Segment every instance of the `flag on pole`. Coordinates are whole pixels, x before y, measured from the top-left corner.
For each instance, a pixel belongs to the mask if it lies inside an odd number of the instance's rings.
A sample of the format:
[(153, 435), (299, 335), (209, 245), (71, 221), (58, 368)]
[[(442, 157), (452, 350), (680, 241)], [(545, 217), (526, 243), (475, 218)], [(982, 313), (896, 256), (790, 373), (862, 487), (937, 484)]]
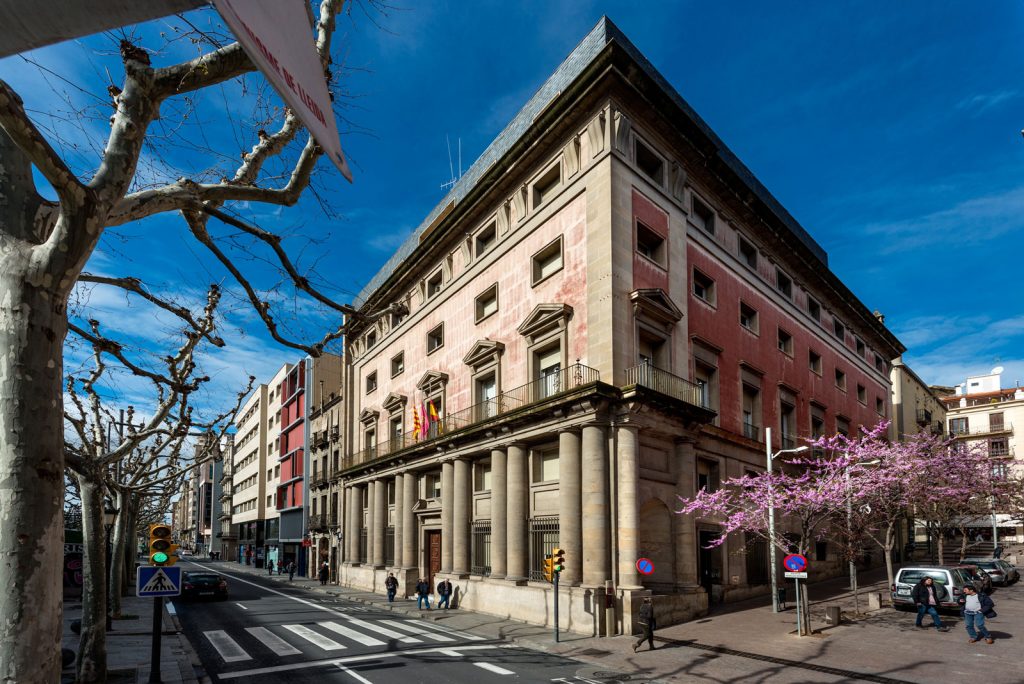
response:
[(425, 403), (423, 403), (420, 408), (421, 414), (421, 429), (423, 437), (426, 438), (429, 434), (429, 418), (426, 407)]
[(439, 415), (434, 404), (432, 400), (428, 403), (429, 410), (429, 414), (432, 422), (436, 422), (438, 425), (438, 431), (439, 435), (442, 431)]
[(415, 440), (419, 440), (422, 427), (421, 422), (419, 411), (417, 407), (414, 405), (412, 406), (413, 416), (413, 432)]

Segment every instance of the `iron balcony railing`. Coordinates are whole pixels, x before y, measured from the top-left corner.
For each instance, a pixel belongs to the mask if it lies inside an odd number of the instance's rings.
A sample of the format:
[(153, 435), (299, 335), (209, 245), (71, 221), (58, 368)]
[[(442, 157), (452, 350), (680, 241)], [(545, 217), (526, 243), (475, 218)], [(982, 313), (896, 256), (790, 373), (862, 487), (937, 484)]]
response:
[(930, 411), (926, 409), (917, 409), (917, 420), (918, 424), (923, 425), (927, 425), (931, 423), (932, 419), (932, 415)]
[(781, 434), (781, 445), (783, 449), (794, 449), (797, 445), (797, 438), (795, 435), (785, 434)]
[(501, 393), (495, 397), (473, 405), (460, 411), (450, 413), (431, 423), (426, 435), (411, 430), (401, 435), (371, 446), (346, 458), (345, 468), (369, 462), (404, 449), (423, 444), (446, 434), (460, 430), (492, 418), (507, 414), (563, 393), (598, 382), (600, 378), (599, 371), (578, 363), (548, 374), (532, 382)]
[(308, 526), (310, 531), (322, 532), (327, 530), (329, 522), (328, 516), (324, 514), (314, 514), (309, 516), (309, 521)]
[(974, 427), (969, 429), (961, 424), (951, 424), (950, 428), (950, 432), (953, 436), (960, 437), (1007, 433), (1013, 433), (1012, 423), (997, 423), (982, 427)]
[(743, 422), (743, 435), (750, 440), (759, 441), (760, 437), (760, 430), (759, 426), (749, 423)]
[(329, 478), (325, 471), (319, 471), (311, 474), (309, 481), (309, 486), (312, 488), (316, 488), (326, 486), (329, 482)]
[(638, 385), (696, 406), (705, 406), (701, 389), (695, 384), (683, 378), (649, 364), (643, 364), (627, 369), (625, 373), (627, 385)]

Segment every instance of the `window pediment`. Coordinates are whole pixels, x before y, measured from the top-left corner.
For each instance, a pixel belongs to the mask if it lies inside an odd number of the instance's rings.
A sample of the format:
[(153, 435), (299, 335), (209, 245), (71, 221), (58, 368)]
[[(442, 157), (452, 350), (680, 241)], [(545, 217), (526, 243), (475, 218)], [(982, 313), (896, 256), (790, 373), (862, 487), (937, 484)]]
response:
[(538, 305), (518, 328), (518, 332), (527, 338), (529, 345), (545, 334), (565, 329), (573, 314), (573, 308), (566, 304), (551, 303)]
[(370, 426), (376, 423), (379, 417), (379, 411), (367, 409), (363, 409), (359, 415), (359, 419), (362, 424), (366, 426)]
[(683, 313), (671, 299), (665, 291), (659, 288), (637, 289), (630, 293), (630, 299), (633, 304), (635, 316), (644, 317), (669, 329), (683, 317)]
[(476, 342), (463, 360), (465, 364), (474, 367), (479, 366), (496, 361), (499, 356), (503, 353), (505, 346), (502, 342), (486, 339)]
[(429, 395), (444, 388), (448, 381), (449, 376), (445, 373), (431, 370), (425, 373), (417, 383), (416, 388)]
[(407, 396), (394, 393), (390, 393), (384, 401), (382, 405), (383, 409), (389, 413), (395, 413), (403, 410), (407, 403)]

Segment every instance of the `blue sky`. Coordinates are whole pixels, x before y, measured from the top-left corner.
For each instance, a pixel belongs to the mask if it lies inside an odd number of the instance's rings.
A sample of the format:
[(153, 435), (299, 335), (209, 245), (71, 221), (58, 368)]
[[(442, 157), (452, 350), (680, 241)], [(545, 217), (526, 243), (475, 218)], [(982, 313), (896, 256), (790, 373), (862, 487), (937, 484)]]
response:
[[(1024, 290), (1017, 263), (1024, 244), (1024, 55), (1024, 5), (1013, 2), (788, 2), (572, 2), (430, 2), (376, 16), (377, 27), (357, 8), (341, 21), (339, 57), (351, 70), (344, 84), (350, 94), (342, 140), (356, 179), (350, 186), (322, 160), (318, 193), (329, 214), (310, 196), (293, 209), (239, 208), (250, 219), (293, 235), (288, 244), (325, 278), (327, 287), (343, 301), (360, 289), (442, 196), (450, 175), (446, 134), (455, 154), (461, 138), (463, 167), (467, 167), (603, 14), (607, 14), (827, 251), (831, 267), (867, 306), (885, 312), (887, 324), (909, 348), (905, 359), (927, 383), (952, 384), (1002, 364), (1004, 387), (1024, 378)], [(0, 61), (0, 76), (14, 84), (30, 107), (42, 113), (82, 103), (93, 116), (72, 136), (65, 123), (50, 122), (67, 140), (68, 157), (83, 171), (95, 164), (95, 151), (78, 140), (104, 131), (105, 68), (120, 79), (110, 37), (98, 36), (35, 51), (29, 57), (97, 96), (81, 93), (17, 57)], [(179, 219), (169, 215), (108, 235), (90, 270), (116, 274), (137, 273), (169, 292), (187, 283), (193, 297), (205, 281), (224, 277), (185, 236)], [(249, 77), (244, 90), (235, 83), (202, 96), (185, 130), (215, 143), (223, 158), (176, 145), (154, 152), (149, 172), (155, 179), (222, 167), (252, 143), (224, 120), (225, 109), (240, 122), (260, 85), (258, 77)], [(296, 356), (271, 344), (242, 305), (229, 315), (231, 350), (210, 363), (225, 385), (243, 372), (268, 378), (280, 362)], [(127, 315), (120, 298), (96, 294), (96, 305), (130, 322), (122, 326), (137, 333), (145, 311)], [(195, 47), (177, 42), (153, 58), (158, 65), (193, 53)], [(134, 30), (154, 48), (173, 19)], [(269, 291), (276, 276), (257, 261), (249, 264)], [(200, 26), (213, 20), (210, 10), (189, 15)], [(325, 320), (306, 317), (307, 332)], [(45, 82), (68, 92), (59, 98)]]

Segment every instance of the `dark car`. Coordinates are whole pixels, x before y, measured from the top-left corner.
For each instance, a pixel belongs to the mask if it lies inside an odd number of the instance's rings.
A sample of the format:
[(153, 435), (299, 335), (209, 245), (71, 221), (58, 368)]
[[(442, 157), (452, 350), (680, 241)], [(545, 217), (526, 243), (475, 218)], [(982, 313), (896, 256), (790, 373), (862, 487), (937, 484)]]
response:
[(224, 600), (228, 597), (227, 580), (219, 574), (207, 572), (182, 572), (182, 599), (199, 598), (215, 598), (219, 600)]

